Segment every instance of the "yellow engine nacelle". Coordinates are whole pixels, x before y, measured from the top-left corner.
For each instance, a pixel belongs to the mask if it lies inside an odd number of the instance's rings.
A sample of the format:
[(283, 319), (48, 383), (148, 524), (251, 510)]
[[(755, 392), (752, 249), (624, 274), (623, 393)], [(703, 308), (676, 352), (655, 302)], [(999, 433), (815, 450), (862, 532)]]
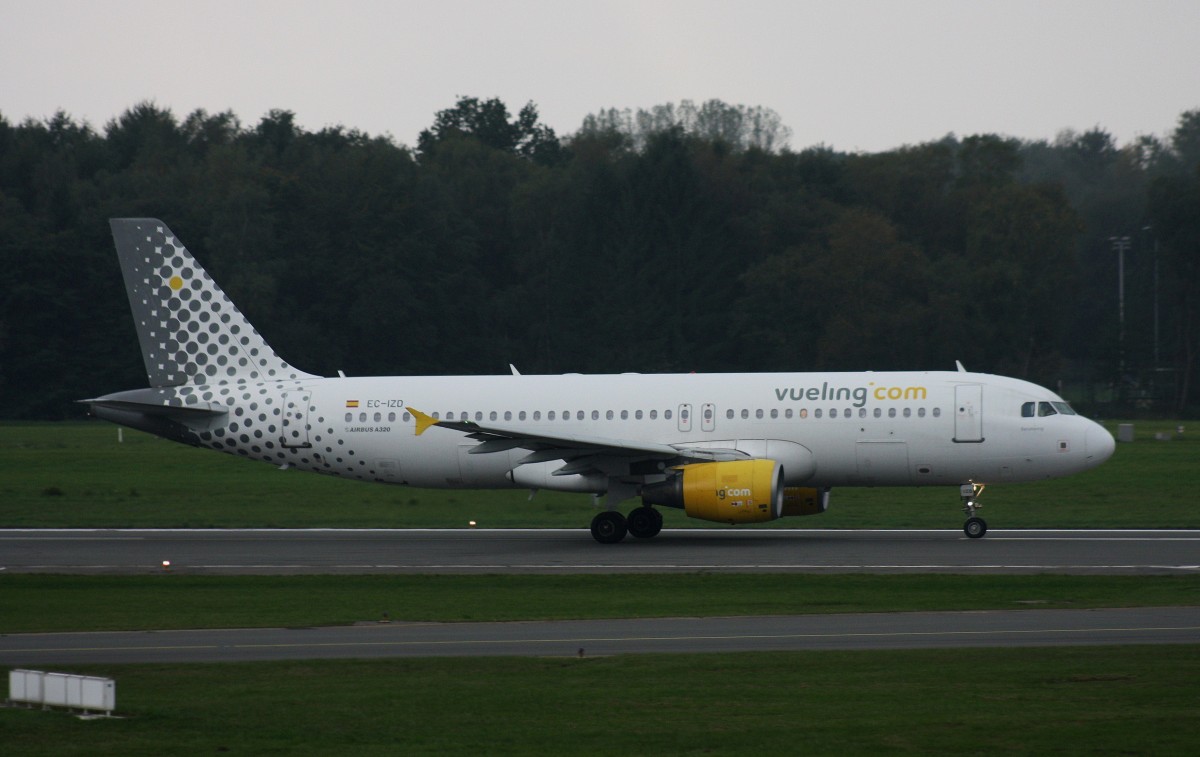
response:
[(700, 463), (681, 466), (669, 480), (643, 487), (642, 496), (644, 505), (654, 504), (683, 509), (689, 517), (730, 524), (763, 522), (776, 519), (783, 514), (783, 469), (775, 460), (756, 459), (752, 460)]

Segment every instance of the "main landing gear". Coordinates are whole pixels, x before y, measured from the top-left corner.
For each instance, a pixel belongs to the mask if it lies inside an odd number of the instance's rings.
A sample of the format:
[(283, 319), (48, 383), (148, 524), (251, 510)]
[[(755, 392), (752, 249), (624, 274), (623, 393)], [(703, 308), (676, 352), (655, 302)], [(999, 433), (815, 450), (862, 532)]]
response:
[(985, 487), (981, 484), (970, 483), (960, 486), (960, 495), (962, 500), (964, 513), (968, 516), (963, 529), (967, 537), (975, 539), (983, 537), (987, 531), (987, 525), (984, 519), (975, 515), (977, 509), (981, 507), (978, 501)]
[(651, 506), (640, 506), (630, 511), (628, 518), (613, 510), (607, 510), (597, 514), (591, 524), (591, 534), (599, 543), (610, 544), (620, 542), (628, 533), (638, 538), (652, 538), (660, 533), (663, 523), (662, 515)]

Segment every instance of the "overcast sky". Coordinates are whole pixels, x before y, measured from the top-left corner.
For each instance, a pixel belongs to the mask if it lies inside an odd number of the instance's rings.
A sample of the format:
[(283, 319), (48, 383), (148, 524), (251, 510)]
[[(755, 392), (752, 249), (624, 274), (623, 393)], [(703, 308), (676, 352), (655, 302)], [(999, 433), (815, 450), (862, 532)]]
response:
[(513, 113), (530, 100), (559, 135), (575, 132), (586, 114), (605, 108), (639, 108), (685, 99), (765, 106), (776, 110), (793, 133), (794, 150), (821, 143), (842, 151), (879, 151), (956, 134), (996, 133), (1028, 139), (1052, 139), (1063, 129), (1105, 128), (1123, 144), (1142, 134), (1168, 135), (1182, 111), (1200, 108), (1200, 0), (829, 0), (740, 0), (736, 2), (657, 0), (438, 0), (430, 2), (205, 0), (0, 0), (0, 114), (11, 123), (48, 117), (60, 109), (98, 129), (139, 101), (151, 100), (182, 118), (195, 109), (232, 110), (250, 127), (272, 108), (292, 110), (306, 130), (340, 124), (412, 145), (437, 111), (452, 106), (458, 95), (501, 98)]

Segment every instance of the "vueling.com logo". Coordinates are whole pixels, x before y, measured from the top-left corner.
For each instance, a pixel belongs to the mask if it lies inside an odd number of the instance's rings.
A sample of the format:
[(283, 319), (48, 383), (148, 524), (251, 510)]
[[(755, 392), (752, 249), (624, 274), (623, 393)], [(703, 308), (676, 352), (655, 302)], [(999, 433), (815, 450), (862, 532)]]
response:
[(819, 387), (776, 387), (775, 392), (778, 401), (850, 401), (854, 407), (864, 407), (869, 397), (881, 401), (919, 401), (927, 399), (927, 388), (923, 386), (875, 386), (873, 382), (866, 386), (852, 387), (832, 387), (826, 382)]

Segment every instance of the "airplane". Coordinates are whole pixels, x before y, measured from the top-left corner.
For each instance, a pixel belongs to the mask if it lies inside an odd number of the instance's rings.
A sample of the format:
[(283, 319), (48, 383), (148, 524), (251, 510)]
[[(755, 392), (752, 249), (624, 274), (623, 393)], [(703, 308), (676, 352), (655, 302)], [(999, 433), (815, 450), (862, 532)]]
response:
[[(302, 372), (278, 356), (161, 219), (125, 218), (110, 221), (150, 386), (82, 400), (96, 417), (183, 443), (291, 468), (351, 479), (428, 488), (551, 490), (590, 493), (601, 508), (591, 522), (591, 535), (602, 544), (656, 536), (664, 526), (660, 508), (682, 509), (688, 517), (734, 525), (826, 512), (833, 487), (957, 486), (968, 538), (984, 537), (988, 525), (977, 513), (985, 485), (1053, 479), (1097, 467), (1112, 455), (1116, 442), (1102, 426), (1078, 414), (1056, 393), (1023, 380), (965, 371), (883, 372), (566, 375), (522, 375), (516, 368), (497, 376), (329, 377)], [(623, 516), (618, 504), (636, 497), (642, 501)]]

